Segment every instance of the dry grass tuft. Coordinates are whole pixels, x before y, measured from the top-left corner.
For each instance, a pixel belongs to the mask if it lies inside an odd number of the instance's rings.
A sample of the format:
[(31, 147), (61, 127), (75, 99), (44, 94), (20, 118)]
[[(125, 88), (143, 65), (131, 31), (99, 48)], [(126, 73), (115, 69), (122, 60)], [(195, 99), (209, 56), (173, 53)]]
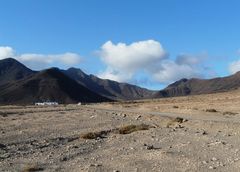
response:
[(206, 112), (217, 112), (217, 110), (215, 109), (206, 109)]
[(141, 124), (137, 125), (128, 125), (118, 128), (118, 130), (117, 130), (119, 134), (130, 134), (130, 133), (142, 130), (147, 130), (151, 128), (152, 128), (152, 126), (144, 124)]
[(168, 128), (172, 125), (176, 124), (177, 122), (179, 124), (187, 121), (187, 120), (180, 117), (178, 117), (171, 119), (167, 124), (167, 128)]
[(224, 114), (222, 115), (237, 115), (239, 113), (227, 111), (222, 113)]
[(101, 131), (97, 132), (89, 132), (81, 135), (81, 138), (86, 139), (94, 139), (101, 138), (105, 138), (106, 136), (110, 131)]
[(144, 124), (140, 124), (138, 125), (127, 125), (122, 127), (109, 130), (102, 131), (96, 132), (89, 132), (81, 135), (81, 138), (84, 139), (93, 139), (102, 138), (106, 138), (107, 135), (111, 133), (120, 134), (130, 134), (130, 133), (142, 130), (147, 130), (151, 128), (154, 128), (154, 126), (152, 126)]
[(36, 165), (27, 165), (23, 170), (22, 172), (32, 172), (43, 171), (44, 169), (40, 167), (39, 167)]

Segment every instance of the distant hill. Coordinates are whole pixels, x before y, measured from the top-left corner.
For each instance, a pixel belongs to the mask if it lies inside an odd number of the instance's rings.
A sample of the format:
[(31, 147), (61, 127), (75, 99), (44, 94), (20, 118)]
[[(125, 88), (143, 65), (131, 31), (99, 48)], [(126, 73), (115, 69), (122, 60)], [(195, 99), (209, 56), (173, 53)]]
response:
[(170, 85), (164, 89), (156, 93), (153, 97), (155, 98), (168, 97), (183, 96), (190, 95), (205, 94), (221, 92), (228, 91), (236, 89), (240, 87), (240, 71), (235, 74), (230, 76), (225, 77), (221, 77), (210, 79), (195, 79), (197, 78), (189, 79), (182, 79)]
[(7, 84), (0, 86), (0, 103), (5, 104), (30, 104), (35, 102), (44, 101), (56, 101), (60, 103), (66, 103), (89, 102), (96, 102), (109, 101), (109, 99), (99, 95), (91, 91), (85, 87), (79, 84), (75, 81), (64, 74), (57, 68), (51, 68), (37, 73), (29, 77), (17, 80), (13, 83), (11, 82)]
[(147, 98), (151, 98), (155, 92), (144, 88), (138, 87), (138, 86), (125, 83), (121, 83), (114, 81), (106, 79), (101, 79), (93, 75), (89, 75), (85, 74), (82, 70), (75, 68), (70, 68), (67, 70), (63, 70), (63, 74), (64, 73), (70, 77), (75, 80), (80, 84), (101, 95), (108, 98), (116, 100), (130, 100)]

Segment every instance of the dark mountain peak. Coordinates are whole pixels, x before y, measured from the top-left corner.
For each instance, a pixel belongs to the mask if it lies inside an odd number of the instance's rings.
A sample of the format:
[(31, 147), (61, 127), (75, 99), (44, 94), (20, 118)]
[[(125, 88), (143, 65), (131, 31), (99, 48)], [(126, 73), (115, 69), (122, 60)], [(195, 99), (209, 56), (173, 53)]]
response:
[(66, 103), (89, 102), (95, 102), (110, 101), (110, 100), (93, 92), (87, 88), (81, 85), (74, 80), (63, 73), (60, 69), (56, 68), (52, 68), (43, 70), (34, 74), (30, 76), (15, 82), (15, 84), (8, 83), (8, 84), (0, 86), (0, 99), (0, 103), (8, 103), (6, 104), (12, 103), (29, 104), (40, 101), (56, 101), (60, 103)]
[(67, 73), (73, 77), (73, 79), (75, 79), (79, 77), (79, 76), (82, 77), (87, 77), (88, 75), (81, 70), (82, 69), (72, 67), (70, 68), (65, 71), (62, 72)]
[(0, 66), (1, 68), (0, 69), (5, 66), (5, 68), (8, 68), (12, 66), (18, 67), (16, 66), (21, 67), (23, 67), (28, 68), (26, 67), (15, 59), (13, 58), (6, 58), (1, 60), (0, 61)]
[(71, 67), (67, 69), (67, 71), (71, 71), (80, 72), (84, 72), (79, 68)]
[(53, 68), (46, 69), (41, 71), (36, 74), (38, 75), (42, 75), (55, 76), (62, 75), (63, 74), (59, 68), (51, 67)]
[(7, 58), (0, 60), (0, 62), (13, 62), (20, 63), (15, 59), (10, 57), (8, 58)]
[(189, 79), (184, 78), (182, 79), (181, 79), (169, 85), (167, 88), (171, 87), (175, 87), (185, 83), (190, 80), (187, 80)]
[(5, 84), (9, 82), (13, 82), (17, 80), (21, 79), (30, 75), (34, 73), (36, 73), (35, 72), (31, 70), (16, 60), (12, 58), (5, 58), (7, 59), (0, 60), (0, 85)]

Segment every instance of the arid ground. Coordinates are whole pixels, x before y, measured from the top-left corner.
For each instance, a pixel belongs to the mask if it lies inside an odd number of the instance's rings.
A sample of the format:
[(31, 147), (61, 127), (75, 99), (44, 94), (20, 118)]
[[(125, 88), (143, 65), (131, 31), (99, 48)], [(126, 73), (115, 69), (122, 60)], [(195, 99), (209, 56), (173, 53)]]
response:
[(152, 171), (229, 171), (239, 171), (240, 165), (240, 90), (236, 90), (230, 92), (214, 94), (184, 97), (147, 100), (112, 103), (93, 104), (85, 105), (63, 105), (54, 107), (18, 106), (4, 106), (0, 107), (0, 171), (110, 171), (120, 172), (125, 171), (129, 172)]

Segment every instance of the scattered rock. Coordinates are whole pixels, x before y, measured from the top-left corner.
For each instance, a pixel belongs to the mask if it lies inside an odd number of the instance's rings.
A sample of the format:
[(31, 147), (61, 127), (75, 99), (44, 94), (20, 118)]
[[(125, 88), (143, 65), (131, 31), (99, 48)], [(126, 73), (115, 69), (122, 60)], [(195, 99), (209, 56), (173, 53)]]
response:
[(90, 164), (90, 167), (98, 167), (102, 166), (102, 164)]
[(152, 145), (144, 144), (144, 146), (145, 146), (147, 150), (159, 149), (161, 148), (157, 148)]
[(6, 148), (6, 145), (0, 143), (0, 149), (2, 149)]
[(136, 120), (138, 120), (143, 116), (140, 115), (139, 114), (136, 118)]
[(217, 159), (218, 158), (214, 157), (210, 160), (213, 161), (217, 161)]
[(202, 161), (203, 164), (208, 164), (208, 161)]
[(203, 130), (202, 135), (207, 135), (207, 133), (208, 132), (204, 131)]
[(210, 166), (209, 165), (209, 169), (216, 169), (216, 167)]

